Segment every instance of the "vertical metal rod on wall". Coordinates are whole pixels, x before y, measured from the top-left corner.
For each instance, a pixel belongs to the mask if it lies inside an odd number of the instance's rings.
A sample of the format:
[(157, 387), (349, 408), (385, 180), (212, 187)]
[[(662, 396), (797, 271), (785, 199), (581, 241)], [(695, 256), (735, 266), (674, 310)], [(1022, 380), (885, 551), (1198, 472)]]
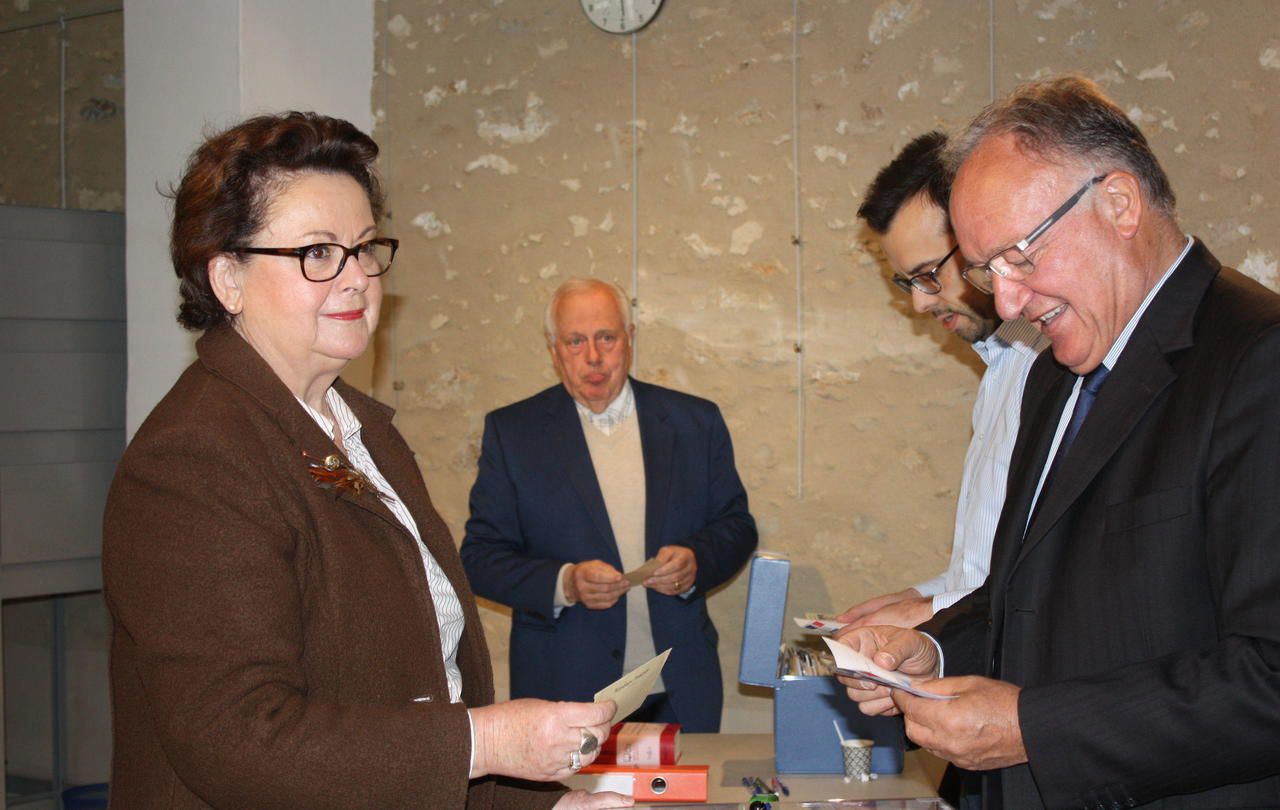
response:
[(995, 0), (988, 0), (988, 10), (989, 22), (988, 26), (989, 34), (989, 94), (991, 103), (995, 101), (996, 95), (995, 32), (995, 24), (994, 20), (995, 12), (994, 6)]
[(794, 197), (794, 219), (793, 236), (795, 273), (796, 333), (793, 348), (796, 355), (797, 419), (797, 492), (800, 499), (804, 498), (805, 442), (806, 423), (805, 410), (805, 329), (802, 251), (803, 247), (801, 209), (801, 191), (799, 133), (799, 81), (798, 57), (799, 27), (798, 0), (793, 0), (792, 75), (793, 117), (792, 126)]
[[(389, 87), (390, 41), (387, 35), (386, 16), (391, 12), (385, 10), (375, 13), (375, 39), (379, 52), (375, 54), (375, 62), (379, 75), (378, 88), (381, 92), (380, 103), (376, 105), (373, 126), (378, 127), (377, 109), (383, 111), (383, 124), (389, 126), (387, 117), (391, 115), (391, 109), (387, 102), (389, 95)], [(389, 365), (391, 385), (390, 399), (392, 407), (398, 410), (400, 406), (400, 395), (404, 385), (400, 375), (400, 359), (397, 324), (400, 318), (385, 318), (390, 357)], [(390, 161), (391, 149), (382, 149), (380, 153), (380, 170), (384, 178), (394, 177)], [(399, 276), (382, 276), (386, 285), (385, 295), (393, 296), (397, 287)], [(375, 356), (375, 373), (377, 360)]]
[(67, 761), (66, 704), (67, 689), (66, 674), (66, 657), (64, 631), (65, 623), (64, 597), (54, 595), (52, 599), (52, 707), (53, 759), (51, 780), (53, 795), (60, 798), (65, 782), (65, 765)]
[[(640, 282), (638, 252), (639, 237), (638, 196), (638, 141), (639, 137), (638, 120), (638, 39), (637, 32), (631, 32), (632, 55), (631, 72), (632, 85), (631, 116), (632, 142), (632, 231), (633, 237), (631, 295), (632, 323), (638, 319), (640, 298), (639, 287)], [(640, 359), (638, 329), (637, 336), (633, 341), (633, 366), (638, 369)]]
[(59, 98), (58, 102), (59, 116), (59, 178), (60, 208), (66, 209), (67, 205), (66, 128), (65, 99), (67, 78), (66, 57), (68, 45), (66, 19), (60, 15), (59, 20), (60, 31), (59, 40)]

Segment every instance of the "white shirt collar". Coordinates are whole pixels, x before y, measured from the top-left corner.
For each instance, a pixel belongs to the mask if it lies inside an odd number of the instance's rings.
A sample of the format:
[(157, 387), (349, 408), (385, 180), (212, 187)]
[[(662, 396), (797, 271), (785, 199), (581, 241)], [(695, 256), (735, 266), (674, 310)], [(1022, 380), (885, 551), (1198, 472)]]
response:
[(635, 409), (634, 394), (628, 378), (619, 393), (603, 412), (596, 413), (574, 399), (578, 413), (594, 427), (606, 435), (610, 435), (617, 428), (625, 422)]
[(1148, 293), (1139, 307), (1132, 316), (1101, 363), (1111, 369), (1115, 369), (1117, 361), (1127, 344), (1138, 323), (1148, 307), (1163, 286), (1188, 253), (1195, 240), (1188, 235), (1183, 249)]
[(337, 430), (341, 437), (345, 446), (352, 437), (360, 433), (362, 425), (358, 418), (332, 386), (325, 392), (325, 401), (334, 418), (333, 422), (300, 398), (295, 397), (299, 403), (313, 419), (331, 438), (335, 438), (335, 421)]
[(1027, 353), (1035, 354), (1039, 352), (1045, 339), (1033, 325), (1024, 319), (1019, 318), (1011, 321), (1003, 321), (992, 334), (985, 339), (972, 344), (972, 348), (988, 366), (994, 364), (996, 355), (1011, 349)]

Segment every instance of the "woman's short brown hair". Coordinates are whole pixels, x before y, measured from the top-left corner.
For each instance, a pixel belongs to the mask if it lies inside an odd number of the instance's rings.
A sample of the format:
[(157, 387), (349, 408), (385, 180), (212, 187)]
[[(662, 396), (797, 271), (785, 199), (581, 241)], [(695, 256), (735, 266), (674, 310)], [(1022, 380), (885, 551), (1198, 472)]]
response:
[(181, 305), (177, 321), (188, 330), (204, 330), (231, 320), (210, 286), (207, 269), (210, 260), (222, 253), (232, 253), (262, 228), (271, 200), (291, 175), (304, 170), (347, 174), (356, 180), (367, 193), (375, 221), (381, 217), (384, 198), (373, 167), (379, 150), (375, 142), (348, 121), (307, 112), (292, 112), (254, 117), (209, 138), (192, 154), (175, 192), (170, 248), (174, 269), (180, 280)]

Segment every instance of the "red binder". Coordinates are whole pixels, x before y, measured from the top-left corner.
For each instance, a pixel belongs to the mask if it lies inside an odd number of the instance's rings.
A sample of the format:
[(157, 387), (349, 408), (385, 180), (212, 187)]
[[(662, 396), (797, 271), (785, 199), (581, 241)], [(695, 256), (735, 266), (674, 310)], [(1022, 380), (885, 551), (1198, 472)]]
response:
[(706, 802), (708, 795), (708, 781), (709, 765), (679, 765), (635, 768), (600, 764), (594, 762), (578, 771), (578, 775), (592, 779), (589, 791), (607, 790), (631, 796), (638, 802)]

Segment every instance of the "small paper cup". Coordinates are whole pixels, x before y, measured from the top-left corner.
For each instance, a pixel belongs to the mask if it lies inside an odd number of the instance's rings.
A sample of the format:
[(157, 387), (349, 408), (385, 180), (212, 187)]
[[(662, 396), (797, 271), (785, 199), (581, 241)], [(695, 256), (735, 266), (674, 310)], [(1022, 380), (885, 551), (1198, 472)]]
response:
[(861, 779), (869, 777), (871, 763), (873, 740), (867, 739), (846, 739), (842, 743), (844, 773), (845, 779)]

